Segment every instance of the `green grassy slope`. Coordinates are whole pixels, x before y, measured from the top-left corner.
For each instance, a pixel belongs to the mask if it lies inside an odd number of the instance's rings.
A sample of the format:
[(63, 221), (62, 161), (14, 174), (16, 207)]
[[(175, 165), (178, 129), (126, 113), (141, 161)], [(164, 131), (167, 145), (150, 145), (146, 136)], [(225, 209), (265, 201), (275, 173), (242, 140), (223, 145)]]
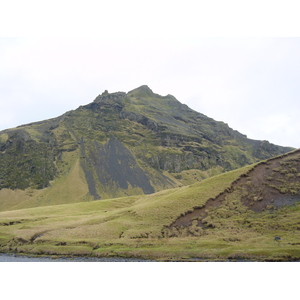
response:
[[(81, 203), (58, 205), (2, 212), (0, 214), (0, 251), (5, 252), (18, 252), (40, 254), (61, 254), (107, 256), (136, 256), (163, 259), (177, 259), (199, 257), (214, 259), (239, 258), (261, 260), (291, 260), (300, 258), (300, 241), (299, 226), (300, 207), (297, 201), (291, 205), (280, 206), (257, 211), (242, 197), (246, 195), (244, 187), (248, 185), (245, 180), (262, 167), (273, 168), (272, 160), (212, 177), (191, 185), (162, 191), (149, 195), (141, 195)], [(296, 151), (292, 156), (288, 155), (275, 161), (286, 166), (288, 161), (299, 162), (300, 154)], [(189, 225), (173, 226), (178, 222), (192, 214)], [(198, 209), (204, 209), (205, 215), (194, 214)], [(281, 236), (279, 241), (274, 240), (274, 236)], [(296, 172), (294, 164), (290, 172)], [(256, 196), (251, 190), (251, 199)], [(293, 191), (286, 191), (285, 197)]]

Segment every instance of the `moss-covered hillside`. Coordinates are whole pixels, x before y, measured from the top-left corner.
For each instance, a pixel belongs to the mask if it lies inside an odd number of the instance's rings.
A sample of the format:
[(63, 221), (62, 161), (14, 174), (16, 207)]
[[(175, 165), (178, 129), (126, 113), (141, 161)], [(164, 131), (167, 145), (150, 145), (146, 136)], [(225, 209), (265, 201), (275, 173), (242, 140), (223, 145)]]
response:
[(46, 205), (104, 199), (131, 195), (150, 194), (161, 190), (190, 184), (208, 177), (284, 153), (289, 152), (291, 148), (277, 146), (265, 141), (254, 141), (228, 127), (225, 123), (216, 121), (183, 105), (171, 95), (161, 96), (154, 93), (145, 85), (127, 93), (119, 92), (110, 94), (106, 91), (89, 104), (56, 118), (26, 125), (0, 132), (0, 210)]

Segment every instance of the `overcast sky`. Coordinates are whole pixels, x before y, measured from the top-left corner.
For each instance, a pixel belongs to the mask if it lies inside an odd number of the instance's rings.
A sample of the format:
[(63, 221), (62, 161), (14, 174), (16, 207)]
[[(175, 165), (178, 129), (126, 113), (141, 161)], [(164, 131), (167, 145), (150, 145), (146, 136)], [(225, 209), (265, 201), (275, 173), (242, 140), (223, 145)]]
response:
[[(171, 94), (193, 109), (219, 121), (223, 121), (233, 128), (253, 139), (266, 140), (278, 145), (300, 147), (299, 123), (300, 103), (300, 39), (297, 35), (284, 32), (263, 31), (263, 26), (253, 33), (248, 29), (257, 22), (267, 22), (263, 10), (253, 19), (254, 8), (248, 8), (250, 15), (239, 15), (233, 19), (221, 18), (224, 7), (199, 9), (192, 5), (195, 1), (180, 2), (164, 1), (151, 1), (152, 5), (144, 6), (139, 1), (111, 1), (97, 11), (83, 9), (75, 3), (71, 10), (63, 4), (58, 16), (52, 6), (35, 8), (43, 10), (44, 14), (24, 15), (25, 3), (14, 14), (15, 19), (5, 18), (5, 24), (13, 30), (3, 33), (0, 39), (0, 130), (31, 122), (55, 117), (92, 101), (105, 90), (112, 92), (122, 91), (127, 92), (142, 85), (147, 85), (156, 93), (163, 95)], [(274, 14), (268, 22), (273, 25), (279, 23), (276, 29), (280, 28), (279, 15)], [(206, 11), (213, 12), (218, 19), (207, 17)], [(72, 24), (77, 34), (68, 34), (68, 30)], [(85, 35), (81, 31), (87, 23), (89, 29)], [(14, 20), (18, 20), (19, 27), (14, 26)], [(69, 10), (69, 19), (64, 15)], [(228, 30), (229, 34), (223, 32), (224, 28)], [(283, 10), (277, 6), (279, 13)], [(17, 38), (9, 36), (22, 36)]]

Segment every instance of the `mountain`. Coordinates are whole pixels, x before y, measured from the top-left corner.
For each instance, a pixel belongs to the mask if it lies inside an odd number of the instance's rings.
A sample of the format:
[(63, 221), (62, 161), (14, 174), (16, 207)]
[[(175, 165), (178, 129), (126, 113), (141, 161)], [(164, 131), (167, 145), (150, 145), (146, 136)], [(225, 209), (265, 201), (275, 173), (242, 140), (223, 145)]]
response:
[(213, 260), (300, 261), (300, 227), (299, 223), (300, 211), (300, 149), (279, 156), (208, 178), (200, 182), (147, 195), (138, 195), (105, 200), (30, 208), (0, 212), (0, 252), (46, 255), (71, 255), (102, 257), (112, 256), (152, 258), (162, 260)]
[(161, 190), (188, 185), (208, 177), (228, 171), (291, 151), (292, 148), (274, 145), (266, 141), (251, 140), (244, 135), (232, 129), (225, 123), (216, 121), (181, 104), (173, 95), (161, 96), (152, 92), (148, 86), (142, 86), (127, 93), (123, 92), (110, 93), (106, 91), (95, 98), (93, 102), (66, 113), (56, 118), (24, 125), (0, 132), (0, 210), (105, 199), (134, 195), (151, 194)]

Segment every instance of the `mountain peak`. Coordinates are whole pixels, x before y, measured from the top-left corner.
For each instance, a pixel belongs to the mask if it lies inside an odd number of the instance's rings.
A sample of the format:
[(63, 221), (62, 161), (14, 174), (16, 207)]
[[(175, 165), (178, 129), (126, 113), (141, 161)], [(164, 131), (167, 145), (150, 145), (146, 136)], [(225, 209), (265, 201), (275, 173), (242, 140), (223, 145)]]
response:
[(94, 103), (98, 103), (108, 101), (110, 100), (119, 101), (125, 97), (126, 93), (125, 92), (121, 92), (109, 93), (106, 89), (102, 94), (97, 96), (94, 101)]
[[(274, 145), (265, 142), (249, 140), (223, 123), (215, 121), (187, 107), (171, 96), (161, 96), (155, 93), (145, 84), (127, 93), (123, 92), (110, 93), (106, 91), (98, 96), (92, 103), (85, 105), (58, 118), (47, 120), (0, 132), (0, 190), (5, 189), (45, 189), (43, 204), (64, 203), (68, 201), (92, 199), (103, 199), (148, 193), (195, 182), (213, 174), (224, 172), (287, 152), (293, 149)], [(31, 205), (37, 205), (39, 198), (32, 197)], [(0, 206), (8, 205), (6, 199)], [(21, 201), (28, 201), (25, 194)], [(66, 182), (63, 190), (61, 182)]]
[(143, 85), (133, 90), (128, 92), (128, 94), (136, 94), (147, 95), (149, 96), (154, 94), (152, 90), (146, 85)]

